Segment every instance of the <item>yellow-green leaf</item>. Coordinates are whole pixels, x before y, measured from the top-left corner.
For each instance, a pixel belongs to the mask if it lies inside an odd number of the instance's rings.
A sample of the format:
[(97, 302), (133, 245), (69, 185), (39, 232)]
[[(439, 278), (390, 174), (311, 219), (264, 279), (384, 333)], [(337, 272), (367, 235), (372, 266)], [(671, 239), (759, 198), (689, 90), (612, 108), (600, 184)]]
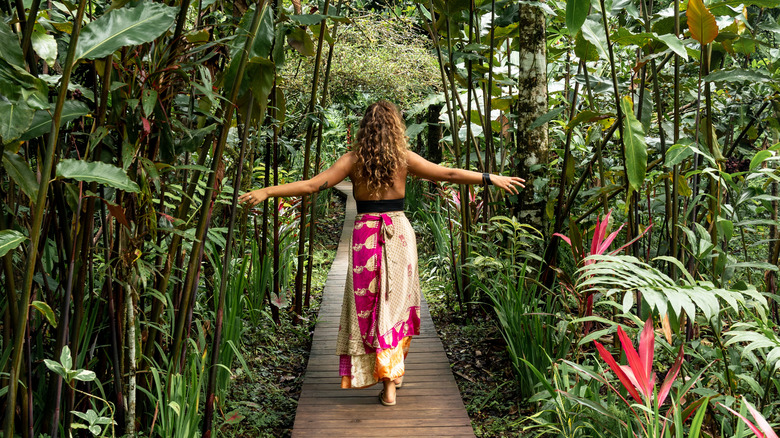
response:
[(4, 230), (0, 232), (0, 257), (5, 256), (9, 252), (19, 246), (23, 242), (27, 239), (23, 234), (17, 231), (13, 230)]
[(702, 0), (689, 0), (687, 12), (687, 22), (692, 38), (704, 45), (711, 43), (718, 36), (718, 28), (715, 17), (704, 4)]
[(31, 306), (33, 307), (42, 313), (42, 314), (47, 320), (52, 327), (57, 328), (57, 323), (55, 315), (49, 305), (44, 302), (40, 301), (32, 301)]

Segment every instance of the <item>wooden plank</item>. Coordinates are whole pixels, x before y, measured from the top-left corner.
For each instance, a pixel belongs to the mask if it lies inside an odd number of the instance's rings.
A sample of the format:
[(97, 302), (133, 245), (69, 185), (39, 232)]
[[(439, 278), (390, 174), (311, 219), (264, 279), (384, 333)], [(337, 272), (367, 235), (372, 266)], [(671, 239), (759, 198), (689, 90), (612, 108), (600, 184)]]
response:
[[(306, 420), (300, 420), (300, 424), (305, 426), (308, 422), (315, 423), (322, 420), (332, 420), (336, 419), (347, 422), (364, 419), (366, 414), (369, 413), (368, 405), (362, 407), (348, 406), (342, 406), (337, 409), (330, 409), (326, 411), (319, 411), (310, 405), (303, 409), (312, 409), (312, 412), (307, 412)], [(394, 415), (401, 410), (403, 410), (403, 417), (410, 419), (444, 418), (453, 419), (469, 419), (461, 409), (447, 408), (436, 409), (418, 408), (413, 410), (405, 409), (401, 405), (397, 405), (391, 408)], [(375, 412), (376, 408), (373, 405), (370, 409)]]
[(473, 432), (469, 433), (461, 432), (467, 427), (397, 427), (392, 429), (388, 428), (352, 427), (346, 427), (335, 429), (302, 429), (299, 431), (293, 428), (292, 437), (296, 438), (313, 437), (317, 438), (326, 437), (342, 437), (347, 436), (370, 437), (401, 437), (405, 438), (412, 437), (449, 437), (453, 438), (466, 437), (474, 437)]
[(335, 350), (348, 264), (348, 244), (356, 211), (351, 192), (351, 184), (339, 184), (336, 188), (348, 194), (347, 214), (339, 248), (323, 291), (322, 303), (313, 337), (312, 349), (296, 414), (293, 437), (352, 436), (371, 436), (393, 437), (426, 436), (475, 437), (445, 353), (432, 322), (426, 302), (421, 302), (421, 335), (414, 337), (406, 361), (406, 373), (403, 387), (397, 391), (397, 405), (390, 407), (382, 406), (377, 399), (382, 385), (364, 389), (340, 389), (341, 379), (338, 375), (338, 357)]
[(470, 420), (467, 418), (444, 418), (440, 417), (428, 418), (411, 418), (405, 417), (401, 419), (391, 416), (381, 416), (383, 417), (366, 418), (356, 418), (350, 421), (345, 424), (345, 420), (321, 420), (310, 422), (302, 422), (297, 429), (335, 429), (346, 428), (353, 425), (358, 425), (359, 427), (386, 428), (395, 428), (400, 420), (403, 420), (403, 427), (447, 427), (470, 426)]

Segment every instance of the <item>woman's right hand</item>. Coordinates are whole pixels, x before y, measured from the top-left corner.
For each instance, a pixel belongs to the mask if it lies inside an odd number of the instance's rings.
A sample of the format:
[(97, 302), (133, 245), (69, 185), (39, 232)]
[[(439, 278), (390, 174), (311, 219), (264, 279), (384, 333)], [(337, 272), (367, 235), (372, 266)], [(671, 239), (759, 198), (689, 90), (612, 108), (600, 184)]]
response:
[(239, 202), (251, 208), (264, 201), (269, 197), (264, 189), (257, 189), (244, 194), (239, 197)]
[(502, 189), (511, 194), (519, 194), (518, 186), (524, 188), (525, 180), (521, 178), (517, 177), (510, 177), (492, 174), (490, 174), (490, 180), (492, 184)]

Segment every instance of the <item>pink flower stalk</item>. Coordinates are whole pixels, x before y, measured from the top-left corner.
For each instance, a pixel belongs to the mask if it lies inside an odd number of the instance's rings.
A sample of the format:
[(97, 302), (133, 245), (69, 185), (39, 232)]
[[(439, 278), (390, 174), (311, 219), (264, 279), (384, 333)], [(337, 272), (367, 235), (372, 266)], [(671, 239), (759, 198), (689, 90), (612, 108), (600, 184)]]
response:
[[(597, 218), (597, 222), (591, 242), (590, 255), (601, 255), (605, 254), (614, 240), (625, 225), (624, 223), (615, 231), (611, 233), (607, 236), (607, 229), (611, 213), (611, 210), (605, 215), (603, 221)], [(554, 236), (558, 236), (571, 246), (575, 260), (578, 263), (587, 256), (583, 247), (581, 250), (583, 254), (576, 254), (577, 250), (572, 243), (570, 238), (559, 233), (555, 233)], [(593, 308), (593, 291), (589, 289), (586, 293), (585, 316), (591, 316)], [(652, 225), (644, 230), (639, 236), (614, 251), (609, 252), (610, 256), (616, 254), (624, 249), (640, 238), (651, 229)], [(588, 321), (584, 323), (584, 328), (585, 334), (589, 332), (592, 322)], [(594, 264), (595, 260), (585, 260), (584, 265)]]
[[(619, 365), (602, 344), (594, 341), (600, 355), (619, 379), (630, 395), (639, 403), (648, 405), (653, 398), (656, 380), (652, 367), (654, 352), (654, 337), (652, 316), (646, 322), (640, 336), (638, 353), (627, 335), (619, 325), (618, 334), (623, 350), (627, 356), (628, 365)], [(683, 349), (681, 345), (677, 358), (668, 373), (659, 391), (656, 406), (660, 407), (664, 402), (670, 391), (671, 387), (679, 372), (683, 361)]]
[[(600, 255), (604, 254), (614, 240), (625, 224), (621, 225), (617, 230), (606, 236), (607, 227), (611, 213), (611, 209), (605, 216), (602, 221), (597, 218), (597, 222), (591, 244), (591, 248), (590, 255)], [(559, 233), (553, 235), (561, 238), (571, 246), (573, 245), (570, 238)], [(592, 264), (593, 260), (587, 260), (584, 264)], [(612, 254), (616, 253), (626, 247), (624, 246), (612, 253)], [(586, 254), (580, 254), (581, 258), (585, 258)]]
[(778, 438), (778, 435), (773, 430), (764, 416), (745, 399), (744, 401), (747, 408), (754, 418), (759, 427), (755, 425), (742, 415), (730, 408), (721, 404), (726, 409), (741, 419), (751, 430), (758, 438)]

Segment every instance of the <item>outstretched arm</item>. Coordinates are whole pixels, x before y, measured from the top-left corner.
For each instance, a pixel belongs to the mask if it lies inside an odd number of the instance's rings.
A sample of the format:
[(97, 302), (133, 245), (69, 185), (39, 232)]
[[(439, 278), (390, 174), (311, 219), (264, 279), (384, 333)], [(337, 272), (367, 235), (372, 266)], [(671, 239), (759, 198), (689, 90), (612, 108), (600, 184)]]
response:
[[(460, 169), (443, 167), (428, 161), (412, 151), (407, 151), (408, 163), (408, 169), (410, 173), (421, 178), (433, 181), (446, 181), (461, 184), (481, 184), (483, 181), (483, 174), (477, 172)], [(494, 174), (490, 174), (489, 177), (492, 184), (510, 193), (515, 194), (519, 192), (518, 187), (524, 187), (524, 179), (517, 177), (508, 177)]]
[(331, 167), (310, 179), (276, 186), (272, 186), (248, 192), (238, 197), (241, 203), (246, 204), (250, 207), (254, 206), (272, 197), (292, 197), (312, 194), (324, 190), (333, 186), (344, 180), (349, 174), (354, 162), (354, 156), (351, 152), (341, 156)]

